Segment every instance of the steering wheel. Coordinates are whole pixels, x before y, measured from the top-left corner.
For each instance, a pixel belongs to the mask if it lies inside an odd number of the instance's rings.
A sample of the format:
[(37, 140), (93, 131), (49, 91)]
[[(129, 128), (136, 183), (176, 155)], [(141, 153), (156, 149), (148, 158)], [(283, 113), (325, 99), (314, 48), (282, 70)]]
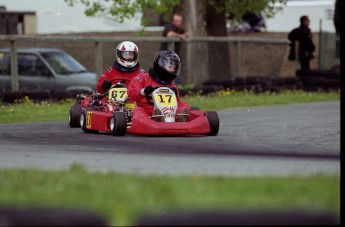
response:
[[(118, 80), (120, 82), (125, 81), (126, 83), (126, 81), (129, 82), (130, 82), (130, 79), (126, 77), (115, 77), (117, 78), (113, 78), (108, 82), (112, 82)], [(113, 83), (112, 87), (114, 85)]]

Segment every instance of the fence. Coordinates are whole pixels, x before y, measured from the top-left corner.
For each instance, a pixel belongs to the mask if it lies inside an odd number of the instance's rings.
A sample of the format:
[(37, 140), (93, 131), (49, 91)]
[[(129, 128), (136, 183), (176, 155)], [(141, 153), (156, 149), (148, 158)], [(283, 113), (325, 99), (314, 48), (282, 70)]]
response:
[[(182, 43), (181, 59), (183, 63), (182, 72), (184, 84), (200, 84), (209, 79), (224, 79), (232, 77), (262, 76), (281, 77), (294, 76), (298, 65), (287, 61), (288, 48), (289, 41), (285, 38), (287, 34), (283, 34), (279, 37), (271, 38), (270, 37), (246, 36), (210, 37), (192, 37)], [(162, 42), (168, 42), (171, 50), (175, 50), (175, 43), (180, 41), (178, 39), (162, 37), (137, 37), (133, 36), (121, 37), (93, 37), (51, 36), (24, 36), (12, 35), (8, 36), (2, 35), (0, 38), (0, 47), (4, 47), (11, 48), (11, 64), (12, 90), (18, 90), (18, 74), (16, 53), (16, 49), (22, 47), (52, 47), (61, 49), (73, 56), (89, 70), (95, 72), (99, 75), (113, 63), (115, 50), (117, 43), (126, 40), (130, 40), (134, 42), (138, 45), (140, 52), (140, 64), (145, 69), (151, 67), (153, 58), (159, 49)], [(227, 48), (229, 55), (227, 59), (221, 56), (221, 48)], [(213, 61), (226, 61), (223, 65), (209, 64)], [(210, 46), (214, 47), (213, 43), (224, 44), (210, 50)], [(208, 67), (211, 65), (216, 65), (216, 67)], [(320, 60), (317, 64), (322, 65)], [(319, 49), (322, 50), (322, 44)], [(318, 38), (316, 42), (318, 45)]]

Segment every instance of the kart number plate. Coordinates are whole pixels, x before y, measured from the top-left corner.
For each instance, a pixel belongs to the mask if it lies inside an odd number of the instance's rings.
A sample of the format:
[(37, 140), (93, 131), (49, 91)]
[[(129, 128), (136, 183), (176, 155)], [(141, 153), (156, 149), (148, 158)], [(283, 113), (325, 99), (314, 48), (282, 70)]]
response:
[(91, 117), (92, 113), (91, 112), (87, 112), (86, 115), (86, 128), (90, 129), (91, 127)]
[(109, 91), (108, 99), (111, 100), (114, 98), (116, 98), (117, 101), (124, 101), (127, 97), (128, 96), (127, 93), (127, 88), (119, 87), (115, 87), (117, 88), (111, 88)]
[(154, 95), (154, 99), (155, 99), (158, 105), (163, 106), (173, 106), (177, 105), (177, 103), (176, 96), (173, 94), (169, 94), (171, 93), (166, 94), (154, 93), (156, 94), (152, 94)]

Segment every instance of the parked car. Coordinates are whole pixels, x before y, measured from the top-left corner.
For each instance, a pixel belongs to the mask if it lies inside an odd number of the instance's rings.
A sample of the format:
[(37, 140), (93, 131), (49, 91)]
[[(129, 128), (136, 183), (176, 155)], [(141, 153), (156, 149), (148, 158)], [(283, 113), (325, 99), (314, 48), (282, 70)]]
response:
[[(59, 49), (51, 48), (17, 48), (19, 92), (38, 91), (49, 91), (52, 97), (70, 97), (79, 93), (92, 92), (92, 90), (96, 88), (97, 80), (97, 74), (89, 72), (76, 60), (71, 56)], [(3, 94), (11, 92), (11, 74), (10, 53), (10, 49), (0, 49), (0, 94)]]

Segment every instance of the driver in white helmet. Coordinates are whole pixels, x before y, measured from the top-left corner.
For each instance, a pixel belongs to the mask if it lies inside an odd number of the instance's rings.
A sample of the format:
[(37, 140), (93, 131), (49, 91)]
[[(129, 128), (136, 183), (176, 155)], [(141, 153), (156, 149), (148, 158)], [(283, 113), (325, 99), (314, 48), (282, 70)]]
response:
[[(130, 41), (123, 41), (117, 46), (116, 51), (116, 59), (113, 65), (104, 71), (100, 77), (97, 84), (97, 90), (99, 93), (103, 93), (109, 90), (112, 85), (118, 82), (124, 82), (128, 87), (128, 82), (137, 75), (145, 71), (139, 66), (138, 58), (139, 60), (139, 52), (138, 48), (136, 44)], [(129, 78), (125, 81), (121, 81), (120, 77), (121, 78)], [(120, 80), (116, 80), (117, 77)]]

